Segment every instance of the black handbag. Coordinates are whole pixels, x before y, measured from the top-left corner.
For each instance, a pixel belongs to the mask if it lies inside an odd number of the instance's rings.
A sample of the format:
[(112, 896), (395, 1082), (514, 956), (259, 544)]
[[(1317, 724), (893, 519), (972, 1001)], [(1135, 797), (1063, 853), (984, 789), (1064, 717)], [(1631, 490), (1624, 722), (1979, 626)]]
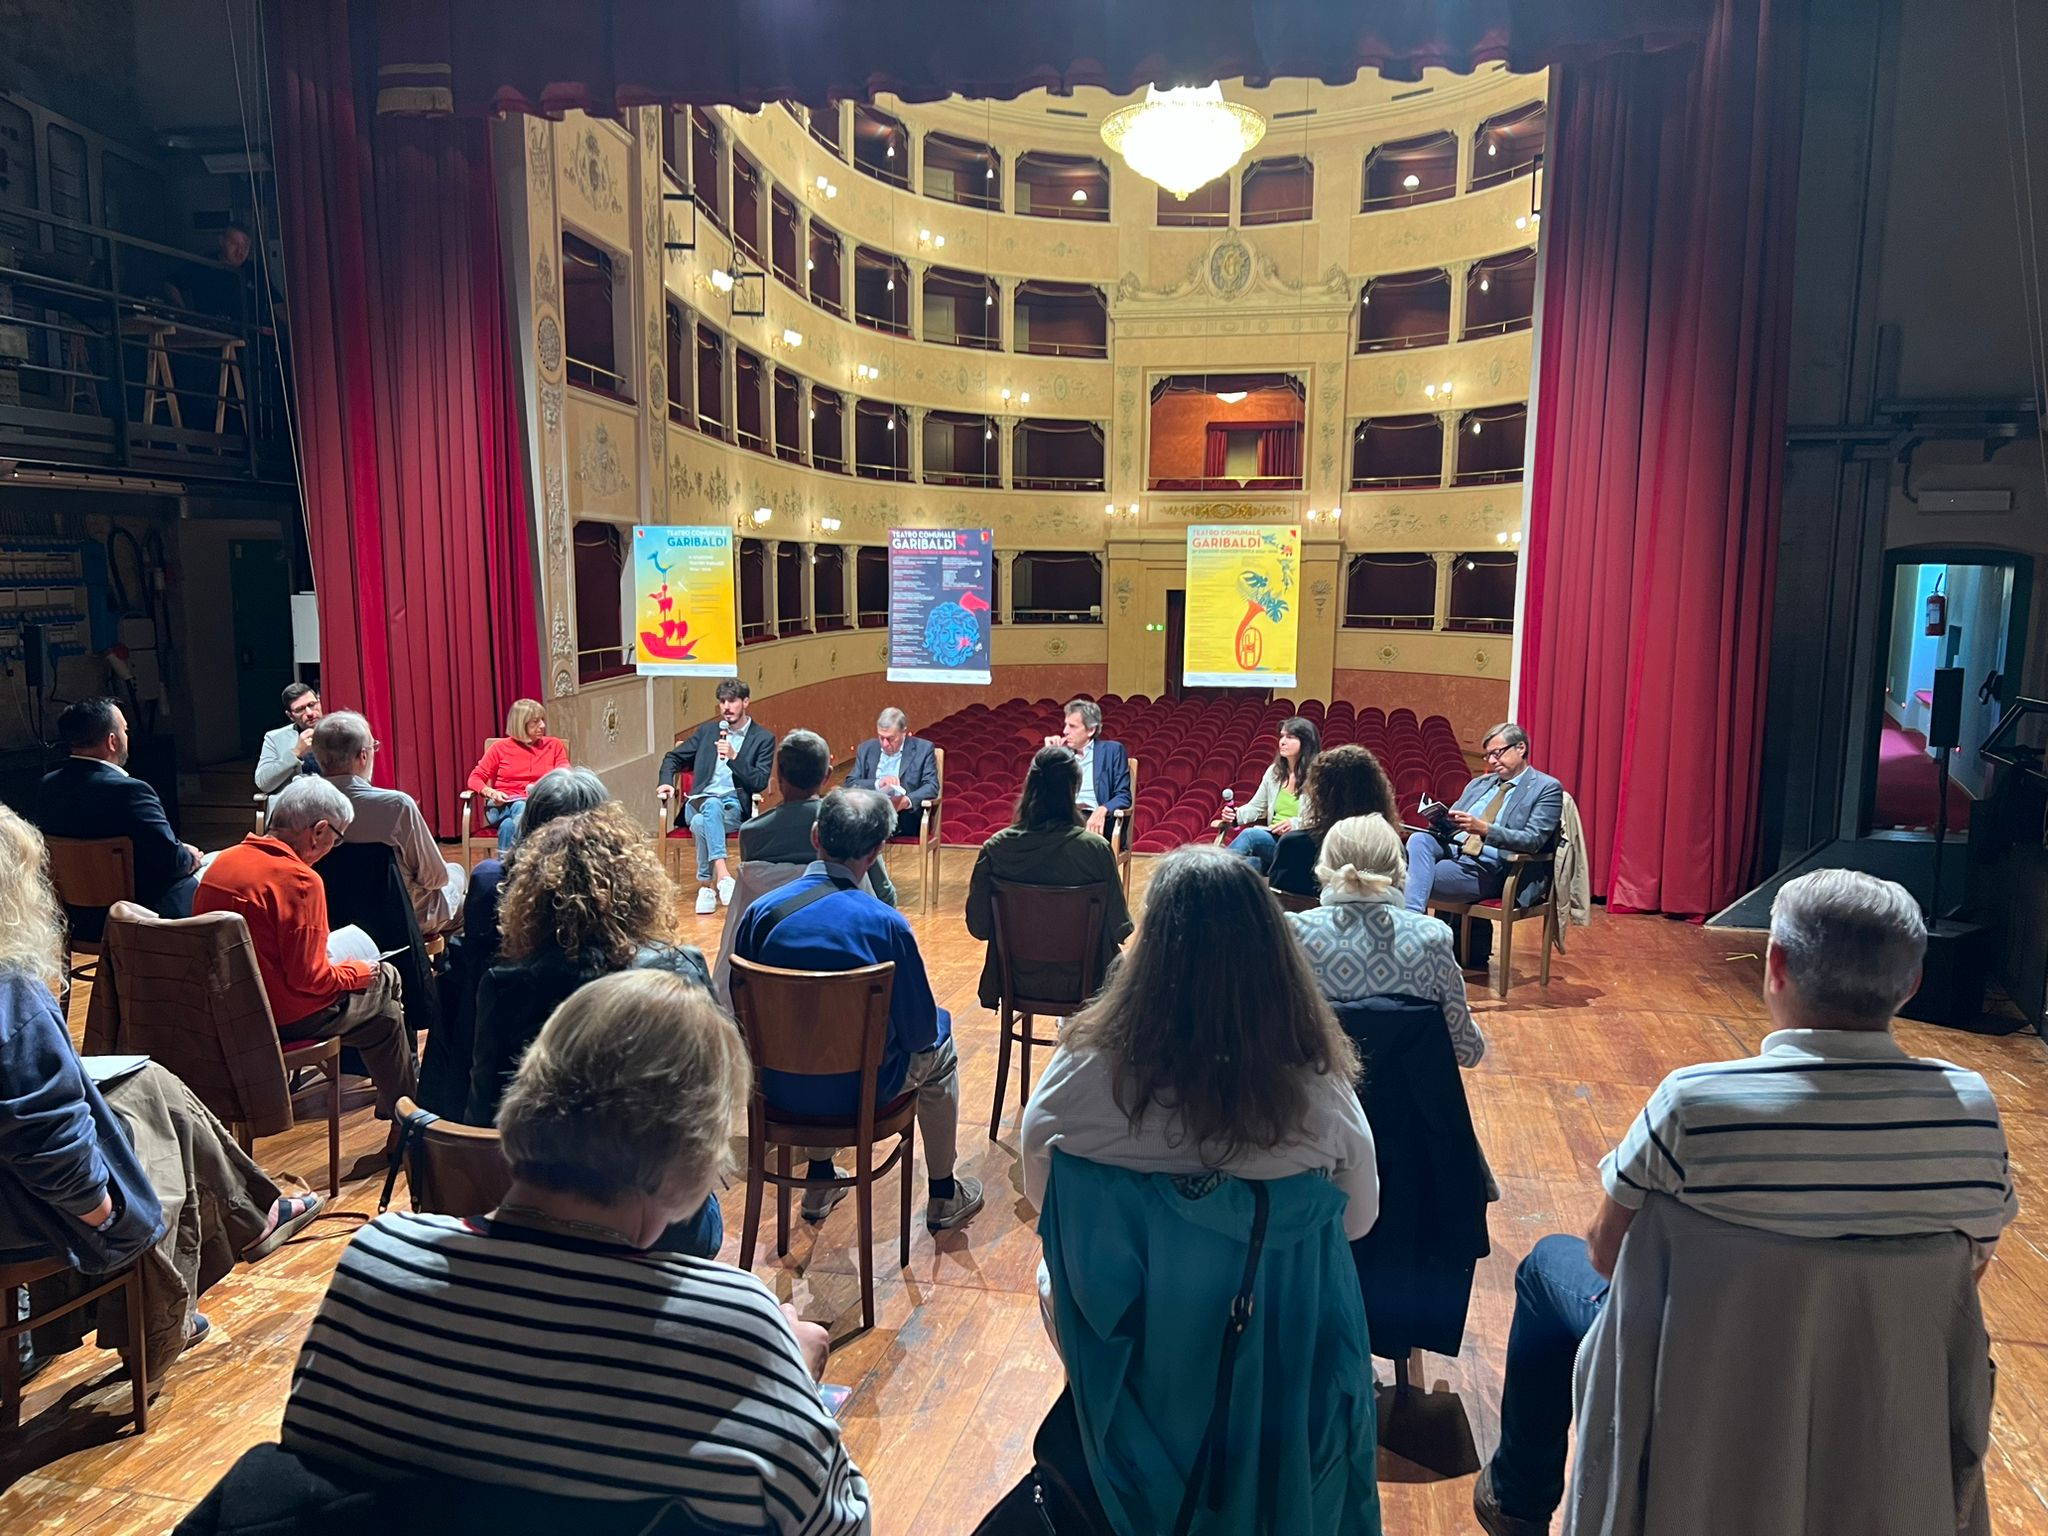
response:
[[(1094, 1489), (1071, 1387), (1064, 1389), (1033, 1437), (1034, 1467), (984, 1517), (973, 1536), (1118, 1536)], [(1223, 1330), (1213, 1406), (1171, 1534), (1188, 1536), (1199, 1504), (1218, 1509), (1227, 1483), (1230, 1399), (1238, 1343), (1253, 1314), (1255, 1281), (1268, 1223), (1269, 1194), (1264, 1184), (1248, 1181), (1253, 1195), (1254, 1212), (1244, 1272)]]

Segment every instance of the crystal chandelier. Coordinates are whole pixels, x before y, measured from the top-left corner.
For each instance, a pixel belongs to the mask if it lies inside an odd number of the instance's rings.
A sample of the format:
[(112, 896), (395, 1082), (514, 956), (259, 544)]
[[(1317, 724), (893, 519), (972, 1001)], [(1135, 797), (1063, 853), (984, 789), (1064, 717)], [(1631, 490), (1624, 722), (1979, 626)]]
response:
[(1102, 140), (1134, 170), (1184, 200), (1194, 191), (1230, 170), (1264, 138), (1266, 120), (1251, 108), (1225, 101), (1219, 81), (1204, 87), (1177, 87), (1164, 91), (1148, 86), (1146, 101), (1118, 109), (1106, 118), (1101, 129)]

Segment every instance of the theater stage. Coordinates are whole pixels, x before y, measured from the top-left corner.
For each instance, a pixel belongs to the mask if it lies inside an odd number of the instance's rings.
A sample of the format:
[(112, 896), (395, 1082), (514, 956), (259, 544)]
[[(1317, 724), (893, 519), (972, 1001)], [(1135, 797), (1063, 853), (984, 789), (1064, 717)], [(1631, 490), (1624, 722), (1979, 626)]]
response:
[[(994, 1019), (973, 1001), (981, 951), (960, 922), (970, 853), (949, 849), (938, 911), (918, 923), (934, 988), (954, 1014), (963, 1077), (962, 1169), (987, 1181), (990, 1203), (969, 1227), (934, 1240), (919, 1227), (906, 1275), (890, 1270), (896, 1203), (890, 1184), (876, 1202), (879, 1328), (834, 1352), (827, 1379), (856, 1387), (844, 1417), (849, 1446), (872, 1486), (879, 1533), (964, 1533), (1023, 1470), (1033, 1427), (1059, 1388), (1058, 1363), (1039, 1326), (1033, 1286), (1038, 1247), (1019, 1193), (1012, 1105), (1001, 1146), (984, 1140), (994, 1062)], [(1491, 1453), (1515, 1262), (1546, 1232), (1581, 1229), (1596, 1204), (1595, 1166), (1665, 1072), (1683, 1064), (1750, 1053), (1767, 1030), (1758, 993), (1762, 935), (1602, 913), (1555, 965), (1547, 998), (1529, 978), (1502, 1005), (1474, 990), (1489, 1055), (1466, 1079), (1475, 1122), (1504, 1193), (1491, 1221), (1495, 1253), (1480, 1266), (1463, 1355), (1430, 1369), (1463, 1394), (1482, 1454)], [(328, 1219), (254, 1269), (241, 1269), (205, 1297), (212, 1335), (173, 1369), (139, 1441), (118, 1421), (128, 1394), (112, 1356), (85, 1349), (57, 1360), (27, 1392), (28, 1426), (0, 1454), (0, 1528), (13, 1536), (164, 1533), (245, 1447), (276, 1435), (297, 1348), (353, 1219)], [(2004, 1113), (2023, 1209), (1983, 1287), (2000, 1376), (1988, 1477), (1996, 1531), (2048, 1533), (2048, 1047), (2030, 1033), (2001, 1040), (1901, 1025), (1909, 1049), (1959, 1061), (1986, 1074)], [(795, 1221), (790, 1257), (774, 1262), (769, 1221), (759, 1273), (810, 1317), (853, 1329), (860, 1313), (849, 1201), (819, 1230)], [(1406, 1536), (1472, 1532), (1469, 1477), (1447, 1482), (1382, 1456), (1385, 1529)], [(324, 1178), (324, 1129), (317, 1120), (256, 1148), (270, 1170)], [(365, 1098), (345, 1125), (344, 1165), (382, 1143)], [(374, 1212), (382, 1174), (347, 1181), (336, 1209), (361, 1218)], [(727, 1258), (736, 1253), (741, 1184), (726, 1190)], [(713, 949), (719, 919), (684, 917), (684, 934)], [(1755, 1382), (1768, 1390), (1771, 1362), (1757, 1361)]]

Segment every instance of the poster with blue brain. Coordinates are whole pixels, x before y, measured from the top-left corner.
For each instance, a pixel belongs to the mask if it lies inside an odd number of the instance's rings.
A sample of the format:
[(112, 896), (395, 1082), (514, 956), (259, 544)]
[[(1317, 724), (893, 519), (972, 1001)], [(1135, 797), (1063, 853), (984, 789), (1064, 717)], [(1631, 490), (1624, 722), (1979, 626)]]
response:
[(887, 678), (893, 682), (989, 684), (993, 578), (993, 530), (891, 529), (889, 536), (889, 640)]

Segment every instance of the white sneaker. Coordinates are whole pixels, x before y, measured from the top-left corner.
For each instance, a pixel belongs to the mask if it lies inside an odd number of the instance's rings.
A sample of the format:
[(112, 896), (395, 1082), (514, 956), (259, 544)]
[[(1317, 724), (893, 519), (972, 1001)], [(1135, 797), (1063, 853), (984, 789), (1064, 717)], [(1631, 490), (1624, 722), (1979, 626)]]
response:
[[(719, 881), (716, 888), (716, 901), (719, 906), (729, 906), (734, 891), (736, 887), (736, 880), (732, 877), (728, 877)], [(708, 911), (712, 909), (706, 907), (700, 909)]]
[(698, 915), (704, 915), (717, 912), (721, 895), (708, 886), (699, 888), (694, 909)]

